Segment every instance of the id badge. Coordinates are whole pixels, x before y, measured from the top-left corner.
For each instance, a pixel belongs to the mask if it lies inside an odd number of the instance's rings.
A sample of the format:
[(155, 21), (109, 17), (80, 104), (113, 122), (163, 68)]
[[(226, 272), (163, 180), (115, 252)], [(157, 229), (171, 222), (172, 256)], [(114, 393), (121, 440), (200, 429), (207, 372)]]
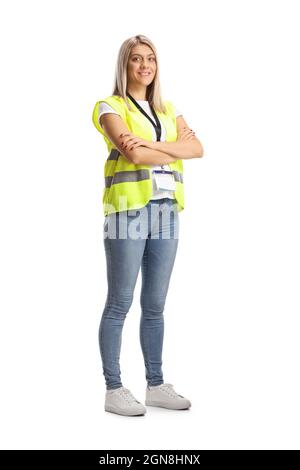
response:
[(153, 177), (154, 176), (157, 189), (158, 190), (168, 190), (175, 191), (176, 189), (176, 185), (173, 174), (172, 173), (156, 172), (154, 169), (153, 173)]

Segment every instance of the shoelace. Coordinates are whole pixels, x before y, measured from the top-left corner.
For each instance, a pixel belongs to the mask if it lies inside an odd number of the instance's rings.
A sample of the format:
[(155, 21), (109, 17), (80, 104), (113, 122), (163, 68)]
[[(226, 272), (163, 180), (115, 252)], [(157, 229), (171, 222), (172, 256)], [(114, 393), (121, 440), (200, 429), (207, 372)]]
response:
[(124, 387), (122, 388), (120, 388), (119, 393), (129, 404), (135, 403), (139, 403), (136, 399), (132, 394), (129, 389), (128, 389)]
[(173, 384), (167, 383), (163, 383), (165, 384), (160, 385), (160, 388), (166, 392), (167, 394), (173, 398), (177, 398), (179, 397), (183, 398), (183, 397), (175, 392)]

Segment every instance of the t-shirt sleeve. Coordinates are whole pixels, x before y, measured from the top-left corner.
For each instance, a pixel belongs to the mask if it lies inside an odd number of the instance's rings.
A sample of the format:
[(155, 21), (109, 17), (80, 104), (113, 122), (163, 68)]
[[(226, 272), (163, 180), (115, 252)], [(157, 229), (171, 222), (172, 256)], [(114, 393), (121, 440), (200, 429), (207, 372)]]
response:
[(102, 128), (100, 121), (101, 114), (102, 115), (107, 113), (111, 113), (115, 114), (120, 115), (117, 111), (112, 108), (111, 106), (104, 102), (100, 102), (98, 108), (98, 120), (99, 124), (101, 127)]
[(182, 113), (176, 106), (175, 109), (175, 114), (176, 118), (181, 115), (182, 115)]
[(169, 100), (165, 103), (169, 103), (169, 105), (171, 105), (172, 112), (174, 112), (176, 118), (181, 115), (182, 115), (181, 109), (179, 108), (177, 108), (176, 104), (175, 106), (172, 100)]
[(105, 112), (113, 113), (119, 115), (126, 124), (126, 114), (123, 103), (116, 97), (111, 95), (104, 99), (97, 101), (94, 106), (92, 115), (92, 119), (93, 123), (97, 130), (101, 133), (105, 140), (108, 145), (109, 139), (101, 125), (99, 121), (100, 115)]

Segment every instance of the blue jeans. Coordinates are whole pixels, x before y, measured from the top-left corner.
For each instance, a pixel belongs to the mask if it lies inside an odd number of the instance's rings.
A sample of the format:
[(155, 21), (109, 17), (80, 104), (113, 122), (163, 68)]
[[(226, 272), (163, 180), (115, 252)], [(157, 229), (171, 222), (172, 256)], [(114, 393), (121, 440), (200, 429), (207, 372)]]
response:
[(117, 388), (122, 386), (119, 362), (123, 327), (126, 316), (132, 304), (134, 291), (139, 271), (141, 266), (142, 282), (140, 301), (141, 308), (140, 327), (140, 342), (144, 360), (147, 385), (158, 385), (164, 383), (162, 368), (162, 355), (164, 331), (164, 318), (163, 313), (171, 275), (177, 251), (179, 226), (179, 218), (176, 201), (168, 198), (163, 198), (151, 201), (141, 209), (124, 211), (106, 216), (104, 224), (104, 244), (106, 257), (108, 289), (105, 307), (101, 319), (99, 330), (99, 342), (104, 376), (107, 390)]

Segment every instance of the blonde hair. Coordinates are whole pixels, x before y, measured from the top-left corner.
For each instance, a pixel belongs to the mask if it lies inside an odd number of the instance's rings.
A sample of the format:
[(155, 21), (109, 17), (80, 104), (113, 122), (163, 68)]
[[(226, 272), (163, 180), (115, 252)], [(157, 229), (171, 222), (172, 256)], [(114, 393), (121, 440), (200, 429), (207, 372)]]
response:
[(112, 94), (122, 97), (124, 99), (127, 106), (130, 111), (135, 111), (130, 102), (126, 94), (127, 88), (127, 66), (131, 51), (133, 47), (139, 44), (146, 44), (151, 48), (156, 58), (156, 72), (155, 77), (151, 83), (147, 88), (146, 93), (146, 98), (149, 102), (149, 103), (156, 111), (164, 113), (167, 111), (162, 99), (159, 75), (159, 67), (156, 49), (152, 41), (143, 35), (136, 35), (125, 40), (121, 46), (118, 55), (117, 63), (115, 71), (115, 82)]

